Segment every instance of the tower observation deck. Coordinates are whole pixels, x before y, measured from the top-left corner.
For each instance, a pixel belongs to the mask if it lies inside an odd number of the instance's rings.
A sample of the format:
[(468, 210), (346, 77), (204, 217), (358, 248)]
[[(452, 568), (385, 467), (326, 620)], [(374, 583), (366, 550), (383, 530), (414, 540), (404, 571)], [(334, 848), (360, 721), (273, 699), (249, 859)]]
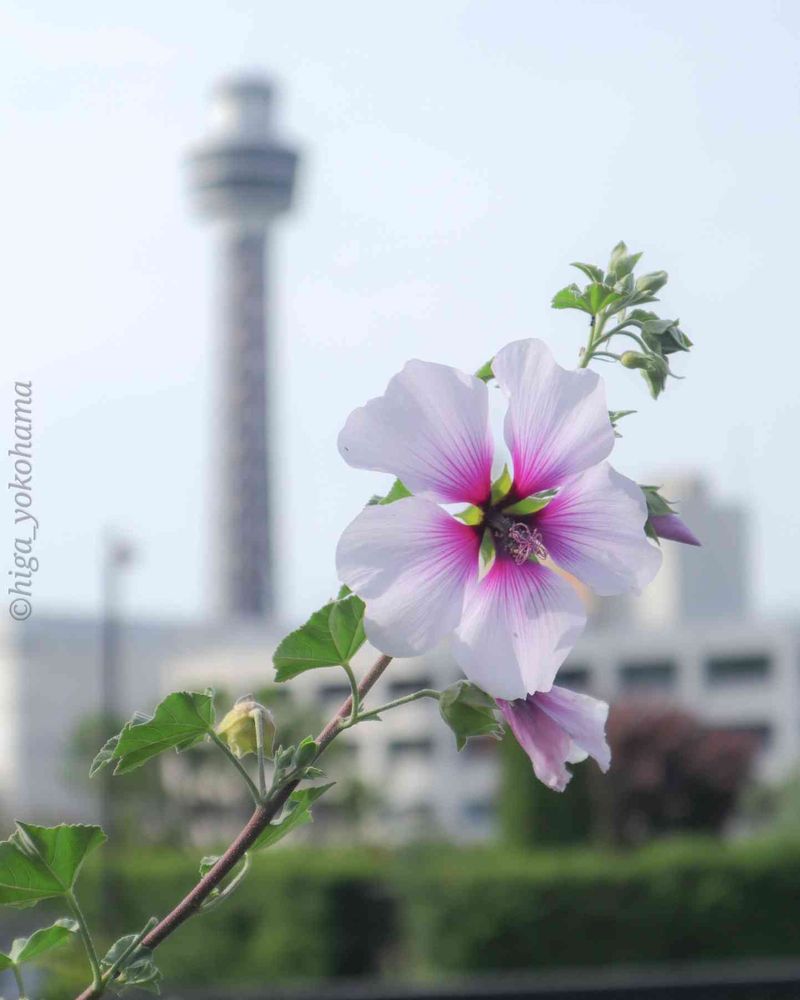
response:
[(213, 509), (214, 576), (219, 613), (230, 619), (264, 619), (272, 616), (275, 604), (271, 479), (270, 395), (268, 385), (271, 333), (269, 325), (269, 240), (273, 221), (291, 207), (298, 154), (274, 138), (272, 120), (273, 90), (264, 78), (247, 76), (224, 81), (214, 91), (208, 136), (191, 151), (189, 162), (191, 192), (199, 214), (214, 225), (219, 280), (218, 329), (216, 344), (214, 426), (215, 446)]

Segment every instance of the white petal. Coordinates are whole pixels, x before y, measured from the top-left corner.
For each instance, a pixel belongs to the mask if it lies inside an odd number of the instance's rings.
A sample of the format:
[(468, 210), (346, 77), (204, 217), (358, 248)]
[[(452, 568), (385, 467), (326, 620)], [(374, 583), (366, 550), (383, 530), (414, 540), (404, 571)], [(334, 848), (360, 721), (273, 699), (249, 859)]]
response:
[(557, 670), (577, 640), (585, 624), (586, 617), (582, 603), (574, 590), (567, 582), (545, 567), (531, 562), (518, 566), (505, 557), (499, 557), (488, 575), (479, 583), (470, 583), (465, 600), (463, 618), (453, 638), (453, 653), (467, 676), (476, 684), (493, 696), (509, 700), (526, 697), (528, 693), (550, 689)]
[(604, 385), (597, 374), (588, 370), (568, 371), (557, 364), (543, 341), (531, 339), (511, 343), (499, 352), (493, 362), (493, 371), (499, 383), (509, 394), (509, 406), (505, 422), (505, 438), (513, 459), (515, 487), (519, 496), (558, 486), (567, 478), (592, 466), (606, 458), (613, 448), (614, 434), (608, 415)]
[(401, 373), (392, 378), (384, 394), (352, 412), (339, 436), (339, 450), (346, 462), (355, 467), (391, 473), (400, 478), (412, 493), (443, 502), (482, 503), (489, 495), (493, 449), (488, 420), (488, 391), (483, 381), (447, 366), (414, 360), (407, 363)]
[(565, 730), (541, 710), (535, 698), (510, 702), (500, 700), (498, 704), (518, 743), (530, 758), (536, 777), (548, 787), (559, 792), (564, 791), (571, 778), (571, 773), (565, 765), (572, 761), (572, 742)]
[(607, 463), (601, 463), (564, 483), (557, 496), (537, 515), (536, 526), (542, 533), (545, 546), (554, 561), (602, 596), (632, 591), (638, 592), (654, 578), (661, 564), (661, 551), (645, 536), (644, 527), (647, 516), (646, 502), (641, 490), (635, 483), (618, 473)]
[(611, 761), (610, 749), (606, 740), (605, 729), (609, 708), (608, 704), (585, 694), (574, 692), (559, 686), (554, 686), (550, 691), (537, 694), (534, 699), (536, 705), (570, 736), (575, 745), (583, 752), (583, 756), (590, 755), (596, 760), (602, 771), (607, 771)]
[(366, 507), (344, 531), (337, 548), (336, 561), (339, 578), (366, 602), (365, 629), (368, 639), (379, 650), (392, 656), (412, 656), (428, 650), (454, 629), (460, 620), (467, 581), (477, 575), (479, 538), (475, 531), (449, 515), (434, 503), (419, 497), (409, 497), (388, 505), (375, 505)]

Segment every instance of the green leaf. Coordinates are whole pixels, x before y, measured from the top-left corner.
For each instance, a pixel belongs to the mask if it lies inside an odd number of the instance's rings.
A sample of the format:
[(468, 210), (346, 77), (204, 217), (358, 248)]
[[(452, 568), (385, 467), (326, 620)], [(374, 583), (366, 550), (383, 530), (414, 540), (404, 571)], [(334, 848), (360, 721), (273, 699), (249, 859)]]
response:
[(493, 699), (474, 684), (465, 680), (460, 680), (443, 691), (439, 699), (439, 707), (442, 718), (454, 733), (458, 750), (463, 749), (469, 737), (489, 735), (499, 739), (503, 736), (503, 729), (495, 714), (497, 707)]
[(16, 830), (8, 840), (0, 843), (0, 904), (21, 907), (33, 905), (41, 900), (64, 895), (72, 888), (85, 858), (107, 839), (100, 827), (64, 824), (54, 827), (44, 827), (18, 822)]
[(483, 521), (484, 517), (483, 511), (478, 507), (471, 505), (456, 515), (455, 516), (466, 524), (472, 526), (480, 525)]
[(399, 479), (396, 479), (389, 491), (385, 496), (376, 495), (371, 498), (367, 505), (387, 505), (412, 495), (411, 493)]
[(578, 262), (572, 262), (570, 266), (577, 268), (588, 277), (590, 281), (603, 283), (604, 278), (604, 274), (601, 268), (594, 265)]
[(558, 493), (558, 489), (550, 489), (535, 493), (503, 509), (503, 514), (523, 516), (538, 512), (547, 506), (550, 502)]
[(669, 374), (669, 366), (667, 361), (658, 354), (651, 353), (645, 354), (634, 351), (625, 351), (621, 356), (620, 361), (623, 366), (630, 369), (639, 369), (649, 388), (654, 399), (658, 397), (664, 388), (666, 379)]
[(91, 778), (104, 767), (110, 763), (113, 759), (115, 750), (120, 738), (120, 734), (118, 733), (109, 738), (95, 757), (90, 767), (89, 776)]
[(621, 298), (621, 294), (601, 283), (595, 282), (588, 286), (584, 294), (584, 298), (588, 301), (589, 306), (589, 310), (593, 315), (597, 315), (603, 308), (615, 302)]
[(220, 859), (221, 855), (210, 855), (208, 856), (203, 856), (199, 865), (199, 874), (202, 879), (215, 865)]
[(215, 714), (212, 695), (208, 692), (184, 692), (171, 693), (157, 707), (152, 717), (136, 716), (123, 727), (113, 748), (109, 748), (110, 740), (101, 751), (92, 766), (92, 773), (96, 773), (104, 764), (116, 761), (115, 774), (127, 773), (139, 767), (152, 758), (168, 750), (183, 751), (203, 740), (214, 731)]
[(61, 918), (48, 927), (37, 930), (27, 938), (16, 939), (13, 943), (9, 958), (12, 964), (21, 965), (42, 955), (67, 942), (79, 930), (77, 921), (67, 918)]
[[(201, 905), (201, 910), (205, 912), (229, 897), (240, 885), (250, 870), (250, 853), (245, 853), (243, 857), (223, 883), (214, 887)], [(203, 858), (200, 865), (200, 875), (203, 876), (214, 867), (219, 858), (215, 856)]]
[(576, 284), (572, 284), (556, 293), (552, 300), (551, 305), (553, 309), (577, 309), (585, 312), (591, 314), (592, 311), (580, 288)]
[(487, 526), (484, 530), (479, 550), (479, 580), (481, 580), (491, 571), (496, 559), (496, 550), (492, 530)]
[(619, 411), (608, 411), (610, 422), (617, 438), (621, 437), (621, 435), (617, 429), (617, 425), (620, 420), (629, 415), (632, 415), (638, 411), (631, 410), (621, 410)]
[(494, 376), (493, 369), (493, 360), (488, 361), (476, 371), (475, 376), (482, 381), (487, 382), (491, 380)]
[(295, 829), (312, 821), (310, 806), (334, 784), (330, 783), (325, 785), (295, 791), (290, 795), (285, 811), (279, 821), (270, 823), (253, 844), (252, 850), (262, 849), (274, 845)]
[(273, 657), (273, 664), (276, 671), (276, 681), (284, 682), (308, 670), (331, 666), (340, 666), (348, 662), (365, 641), (363, 625), (364, 604), (356, 595), (349, 593), (313, 613), (306, 623), (283, 639)]
[[(158, 994), (160, 990), (160, 983), (162, 976), (152, 959), (152, 950), (138, 947), (133, 949), (128, 957), (124, 959), (117, 972), (113, 982), (114, 988), (134, 986)], [(120, 938), (113, 944), (100, 963), (102, 972), (107, 972), (134, 944), (138, 935), (130, 934)]]
[(363, 621), (365, 608), (364, 602), (354, 594), (337, 599), (330, 611), (329, 622), (330, 633), (340, 657), (340, 663), (348, 663), (365, 641), (365, 637)]
[(491, 496), (490, 501), (493, 505), (499, 503), (510, 491), (513, 484), (513, 480), (507, 465), (504, 465), (503, 471), (496, 481), (491, 485)]

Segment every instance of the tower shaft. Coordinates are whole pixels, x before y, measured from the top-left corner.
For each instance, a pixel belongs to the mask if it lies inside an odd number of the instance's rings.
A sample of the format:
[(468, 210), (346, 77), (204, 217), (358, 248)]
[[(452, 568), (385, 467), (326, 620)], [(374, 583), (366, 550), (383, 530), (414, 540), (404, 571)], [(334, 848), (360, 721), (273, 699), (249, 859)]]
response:
[(274, 610), (274, 584), (269, 467), (269, 402), (267, 386), (268, 357), (267, 232), (235, 225), (223, 228), (219, 235), (220, 309), (221, 389), (218, 435), (222, 450), (222, 472), (214, 537), (217, 548), (216, 571), (220, 609), (227, 617), (270, 617)]

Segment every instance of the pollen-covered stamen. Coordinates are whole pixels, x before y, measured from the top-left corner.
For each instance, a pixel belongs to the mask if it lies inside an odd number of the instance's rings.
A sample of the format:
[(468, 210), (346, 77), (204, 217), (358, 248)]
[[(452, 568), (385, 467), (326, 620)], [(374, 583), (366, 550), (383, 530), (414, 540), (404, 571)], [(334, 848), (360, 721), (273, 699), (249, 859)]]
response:
[(516, 565), (520, 565), (529, 560), (532, 556), (541, 561), (547, 558), (547, 554), (540, 531), (522, 522), (515, 522), (506, 530), (505, 545), (506, 550)]

